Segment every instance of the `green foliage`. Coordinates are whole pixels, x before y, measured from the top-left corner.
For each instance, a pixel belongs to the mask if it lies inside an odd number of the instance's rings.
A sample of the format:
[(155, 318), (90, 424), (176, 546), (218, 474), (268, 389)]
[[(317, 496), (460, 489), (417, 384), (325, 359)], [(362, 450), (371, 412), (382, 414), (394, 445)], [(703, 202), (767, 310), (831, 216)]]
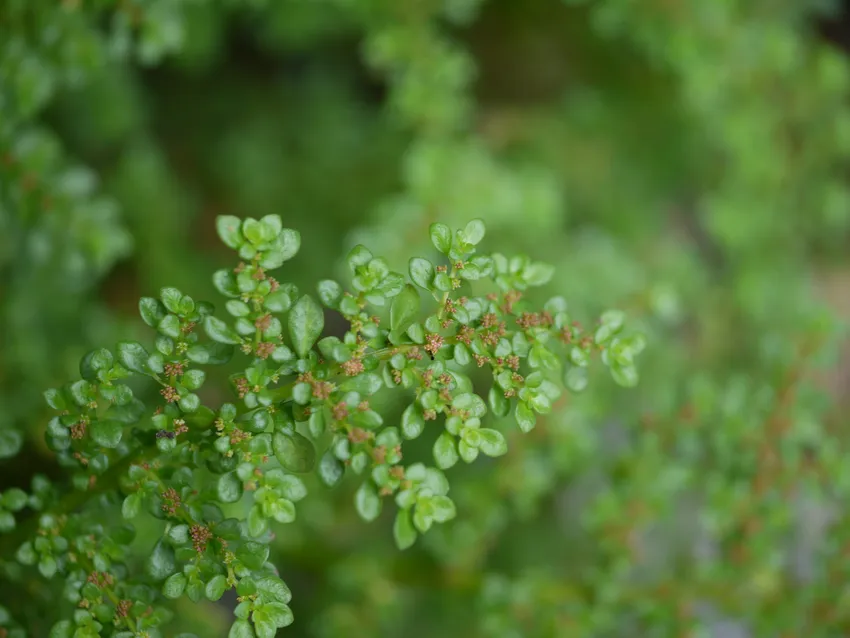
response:
[[(321, 342), (334, 357), (321, 358), (314, 347), (324, 328), (324, 312), (315, 300), (271, 276), (271, 266), (296, 255), (298, 234), (284, 227), (278, 215), (257, 219), (218, 218), (220, 238), (243, 259), (234, 270), (240, 305), (226, 304), (231, 320), (215, 318), (212, 304), (197, 301), (173, 287), (161, 288), (159, 299), (142, 298), (139, 315), (158, 333), (150, 350), (138, 342), (119, 342), (115, 355), (102, 347), (84, 356), (79, 367), (83, 379), (46, 392), (46, 399), (57, 411), (46, 440), (80, 492), (58, 492), (53, 500), (34, 509), (44, 512), (19, 540), (18, 561), (36, 567), (48, 581), (59, 572), (67, 581), (64, 598), (90, 611), (57, 620), (52, 632), (74, 631), (116, 636), (161, 628), (172, 617), (165, 600), (218, 600), (230, 589), (241, 597), (229, 635), (270, 636), (293, 621), (287, 588), (268, 559), (272, 528), (296, 520), (296, 504), (309, 494), (298, 474), (313, 473), (320, 453), (319, 474), (326, 485), (336, 485), (349, 470), (360, 480), (354, 508), (366, 522), (377, 518), (386, 499), (397, 505), (393, 534), (399, 550), (407, 549), (433, 526), (457, 516), (444, 471), (458, 462), (505, 455), (509, 446), (501, 430), (480, 427), (488, 409), (467, 371), (484, 367), (492, 378), (488, 392), (531, 412), (545, 413), (561, 393), (561, 361), (578, 347), (588, 359), (599, 351), (617, 379), (615, 360), (606, 356), (623, 327), (622, 315), (605, 314), (595, 337), (581, 335), (564, 312), (537, 311), (505, 274), (516, 273), (529, 286), (525, 256), (507, 259), (478, 253), (475, 246), (484, 236), (484, 223), (477, 219), (453, 235), (439, 223), (431, 227), (451, 261), (432, 266), (449, 277), (447, 291), (428, 284), (434, 297), (423, 314), (418, 291), (360, 245), (349, 254), (353, 291), (343, 290), (339, 310), (350, 327), (341, 338), (327, 337)], [(205, 407), (196, 394), (207, 376), (187, 352), (207, 344), (205, 337), (248, 359), (231, 379), (239, 403)], [(435, 430), (434, 468), (422, 463), (404, 464), (400, 432), (371, 407), (384, 393), (412, 391), (414, 399), (403, 430), (407, 440)], [(128, 546), (142, 514), (159, 522), (143, 571), (132, 568)], [(3, 494), (2, 532), (15, 529), (15, 514), (29, 501), (24, 491), (12, 489)], [(135, 374), (159, 385), (159, 401), (143, 404), (123, 380)], [(122, 533), (95, 520), (108, 518), (103, 507), (91, 509), (97, 499), (108, 499)], [(272, 312), (268, 300), (283, 291), (299, 301)], [(252, 498), (243, 515), (222, 508), (241, 501), (247, 492)], [(384, 329), (374, 311), (389, 305), (390, 327)], [(475, 267), (476, 295), (461, 274)], [(472, 353), (461, 362), (455, 357), (462, 347)], [(90, 507), (73, 508), (83, 493)], [(129, 415), (119, 409), (132, 403), (139, 407)], [(401, 331), (416, 324), (415, 339)], [(315, 415), (322, 415), (324, 427), (313, 426)], [(564, 306), (556, 297), (546, 307)]]
[[(289, 635), (546, 636), (791, 635), (827, 638), (845, 633), (850, 612), (842, 595), (846, 520), (846, 374), (839, 314), (848, 293), (846, 244), (850, 222), (845, 166), (850, 144), (847, 55), (818, 34), (817, 24), (839, 5), (829, 0), (733, 0), (718, 2), (399, 0), (157, 0), (148, 2), (8, 0), (0, 3), (0, 531), (0, 636), (225, 636)], [(486, 333), (487, 292), (521, 291), (519, 306), (571, 328), (561, 336), (494, 309), (506, 332), (493, 344), (458, 341), (462, 327)], [(493, 361), (520, 357), (522, 384)], [(271, 291), (271, 271), (282, 266), (287, 276)]]

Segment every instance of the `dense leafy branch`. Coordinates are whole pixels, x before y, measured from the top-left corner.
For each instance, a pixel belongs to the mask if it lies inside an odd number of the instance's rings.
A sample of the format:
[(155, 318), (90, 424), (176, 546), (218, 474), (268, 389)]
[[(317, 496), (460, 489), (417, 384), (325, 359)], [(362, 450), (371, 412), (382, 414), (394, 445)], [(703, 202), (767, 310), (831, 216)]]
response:
[[(142, 319), (157, 332), (152, 350), (137, 342), (120, 342), (113, 351), (98, 348), (81, 359), (79, 380), (44, 394), (57, 415), (48, 423), (47, 442), (70, 475), (73, 489), (66, 492), (39, 478), (31, 494), (15, 489), (3, 494), (2, 528), (11, 533), (1, 547), (48, 579), (61, 574), (67, 581), (66, 595), (77, 607), (72, 617), (55, 624), (50, 637), (157, 636), (171, 615), (163, 599), (217, 600), (229, 589), (235, 589), (239, 600), (230, 637), (269, 636), (292, 621), (289, 589), (268, 560), (272, 526), (295, 520), (297, 503), (308, 494), (300, 475), (315, 471), (328, 488), (337, 485), (348, 471), (362, 478), (353, 503), (363, 520), (375, 520), (390, 497), (396, 504), (393, 531), (397, 547), (406, 549), (435, 524), (450, 521), (457, 513), (444, 472), (460, 461), (505, 455), (508, 442), (500, 429), (484, 426), (484, 415), (509, 416), (527, 433), (567, 387), (576, 392), (586, 387), (589, 362), (597, 353), (620, 385), (631, 386), (638, 381), (633, 359), (644, 347), (642, 335), (625, 335), (622, 312), (606, 312), (592, 333), (570, 318), (565, 301), (557, 296), (535, 310), (526, 299), (526, 289), (549, 282), (553, 268), (522, 256), (485, 255), (476, 249), (486, 234), (483, 222), (476, 219), (455, 233), (442, 223), (431, 224), (430, 236), (441, 263), (415, 256), (409, 263), (409, 280), (360, 244), (350, 251), (351, 291), (331, 279), (318, 282), (317, 300), (269, 274), (297, 254), (301, 237), (273, 214), (259, 220), (220, 216), (216, 227), (223, 242), (239, 254), (239, 265), (214, 273), (213, 282), (226, 301), (230, 321), (215, 316), (213, 306), (168, 287), (138, 303)], [(131, 572), (124, 561), (134, 527), (104, 523), (103, 508), (118, 510), (127, 522), (146, 515), (162, 521), (161, 536), (151, 549), (144, 574)], [(197, 394), (206, 381), (205, 366), (227, 364), (235, 353), (248, 357), (248, 365), (229, 379), (238, 401), (211, 408)], [(397, 426), (388, 424), (371, 403), (378, 392), (414, 393)], [(432, 423), (434, 466), (403, 463), (403, 442), (422, 436)], [(145, 405), (123, 381), (132, 376), (146, 377), (159, 386), (159, 405)], [(350, 327), (341, 338), (324, 335), (324, 308), (341, 313)], [(493, 382), (484, 396), (478, 394), (464, 369), (489, 371)], [(27, 507), (39, 515), (14, 527)]]

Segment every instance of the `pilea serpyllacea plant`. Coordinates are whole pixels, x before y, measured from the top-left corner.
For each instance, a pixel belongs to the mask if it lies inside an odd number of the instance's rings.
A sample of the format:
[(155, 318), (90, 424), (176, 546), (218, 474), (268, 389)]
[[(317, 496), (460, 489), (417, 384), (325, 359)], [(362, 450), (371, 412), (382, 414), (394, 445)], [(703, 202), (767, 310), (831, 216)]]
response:
[[(299, 251), (301, 238), (275, 214), (258, 219), (217, 218), (218, 235), (238, 256), (233, 268), (216, 271), (212, 281), (223, 297), (227, 319), (212, 306), (172, 287), (139, 301), (140, 317), (156, 333), (148, 343), (126, 341), (90, 352), (80, 362), (80, 379), (44, 394), (57, 415), (48, 423), (47, 440), (68, 480), (36, 479), (30, 492), (7, 489), (0, 500), (0, 547), (13, 550), (21, 570), (38, 571), (43, 579), (65, 578), (65, 599), (50, 638), (164, 636), (170, 616), (169, 599), (218, 600), (230, 589), (238, 596), (229, 636), (268, 638), (293, 621), (286, 577), (270, 560), (269, 542), (296, 518), (297, 502), (309, 497), (303, 475), (315, 472), (327, 490), (336, 487), (348, 473), (359, 483), (352, 505), (367, 522), (392, 509), (394, 542), (403, 551), (436, 524), (443, 524), (458, 516), (449, 491), (452, 466), (508, 453), (506, 435), (487, 421), (496, 415), (526, 433), (569, 391), (581, 391), (588, 382), (587, 369), (599, 360), (622, 387), (636, 385), (635, 356), (645, 347), (642, 335), (625, 332), (622, 312), (606, 311), (590, 330), (572, 318), (564, 299), (557, 296), (536, 307), (525, 293), (551, 280), (554, 268), (526, 257), (479, 252), (486, 228), (479, 219), (454, 232), (440, 222), (430, 225), (430, 239), (441, 256), (437, 263), (414, 255), (406, 277), (360, 244), (349, 252), (350, 284), (321, 280), (313, 291), (300, 291), (277, 271)], [(208, 406), (202, 398), (208, 367), (229, 364), (233, 359), (243, 362), (229, 378), (232, 400)], [(429, 462), (404, 460), (404, 442), (422, 437), (433, 439)], [(126, 559), (139, 525), (151, 536), (145, 566)], [(403, 396), (408, 407), (392, 422), (380, 412), (381, 397), (389, 392)], [(140, 381), (157, 386), (157, 401), (144, 403), (130, 386)], [(344, 317), (342, 334), (325, 334), (325, 312)]]

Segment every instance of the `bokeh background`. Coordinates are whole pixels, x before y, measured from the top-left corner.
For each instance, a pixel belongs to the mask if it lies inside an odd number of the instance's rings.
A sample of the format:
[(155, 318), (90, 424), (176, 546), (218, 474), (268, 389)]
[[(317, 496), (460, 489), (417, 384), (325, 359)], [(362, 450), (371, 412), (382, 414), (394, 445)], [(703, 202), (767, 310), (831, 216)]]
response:
[[(456, 227), (477, 216), (488, 223), (487, 247), (504, 252), (527, 252), (558, 267), (548, 292), (566, 295), (574, 316), (589, 321), (607, 307), (620, 307), (649, 338), (638, 388), (624, 391), (601, 373), (526, 436), (511, 436), (508, 457), (452, 471), (459, 517), (402, 554), (392, 547), (390, 513), (371, 526), (359, 523), (352, 505), (353, 481), (330, 493), (315, 482), (296, 523), (278, 529), (274, 559), (294, 593), (295, 624), (279, 635), (312, 637), (719, 637), (834, 638), (850, 634), (848, 371), (843, 318), (850, 316), (850, 62), (847, 57), (848, 9), (828, 0), (4, 0), (0, 2), (0, 444), (8, 458), (0, 460), (0, 486), (27, 485), (35, 472), (59, 476), (41, 436), (49, 415), (40, 392), (76, 375), (78, 358), (92, 347), (148, 336), (136, 312), (137, 299), (168, 285), (219, 303), (209, 276), (233, 259), (214, 234), (215, 215), (279, 215), (302, 234), (302, 252), (277, 276), (309, 290), (321, 277), (340, 276), (344, 252), (360, 241), (402, 270), (411, 254), (427, 252), (427, 225), (438, 220)], [(48, 635), (38, 618), (55, 600), (42, 584), (23, 587), (0, 580), (0, 603), (23, 611), (36, 636)], [(231, 599), (215, 604), (181, 604), (175, 629), (221, 637), (229, 626)], [(213, 403), (227, 399), (224, 384), (203, 397)]]

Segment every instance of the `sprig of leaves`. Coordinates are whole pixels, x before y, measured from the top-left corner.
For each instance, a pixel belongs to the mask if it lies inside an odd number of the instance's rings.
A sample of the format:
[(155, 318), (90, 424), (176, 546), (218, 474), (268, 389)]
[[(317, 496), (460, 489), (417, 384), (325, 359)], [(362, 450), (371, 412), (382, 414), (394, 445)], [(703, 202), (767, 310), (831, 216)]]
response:
[[(81, 379), (44, 394), (57, 414), (48, 425), (47, 441), (79, 492), (115, 496), (108, 502), (126, 522), (117, 527), (93, 523), (94, 498), (69, 509), (58, 496), (9, 490), (0, 497), (0, 524), (9, 531), (15, 524), (13, 513), (29, 504), (41, 512), (33, 536), (16, 548), (19, 563), (36, 566), (45, 579), (60, 573), (69, 580), (69, 597), (80, 609), (54, 627), (51, 637), (156, 635), (171, 616), (166, 600), (217, 600), (232, 588), (239, 597), (230, 637), (270, 637), (293, 620), (288, 588), (268, 559), (273, 527), (296, 520), (297, 503), (309, 495), (301, 475), (314, 472), (327, 487), (335, 487), (350, 473), (359, 483), (353, 506), (365, 521), (377, 520), (388, 499), (395, 508), (393, 534), (399, 549), (410, 548), (421, 534), (457, 516), (446, 471), (459, 463), (508, 453), (504, 428), (511, 422), (527, 433), (567, 390), (580, 391), (587, 384), (587, 369), (597, 357), (621, 386), (637, 382), (635, 358), (645, 346), (642, 336), (626, 332), (623, 313), (608, 311), (591, 332), (570, 317), (565, 300), (557, 296), (537, 308), (525, 293), (550, 281), (553, 268), (525, 257), (479, 253), (486, 226), (478, 219), (454, 232), (439, 222), (430, 227), (431, 241), (441, 257), (435, 262), (419, 256), (409, 260), (409, 280), (360, 244), (350, 251), (351, 289), (329, 279), (318, 283), (315, 297), (269, 274), (297, 254), (301, 237), (274, 214), (261, 219), (217, 218), (218, 235), (242, 259), (235, 268), (217, 271), (212, 278), (230, 318), (217, 317), (213, 306), (169, 287), (139, 302), (140, 317), (157, 333), (151, 345), (128, 341), (90, 352), (80, 362)], [(203, 405), (198, 392), (206, 382), (205, 366), (226, 364), (236, 354), (245, 357), (245, 366), (230, 378), (235, 399), (216, 408)], [(161, 534), (152, 547), (143, 573), (128, 570), (127, 549), (138, 517), (159, 519)], [(397, 426), (371, 406), (380, 393), (413, 394)], [(433, 435), (433, 464), (404, 464), (404, 441)], [(158, 386), (161, 399), (155, 406), (141, 402), (125, 380), (143, 376)], [(323, 336), (325, 311), (340, 313), (350, 328), (341, 336)], [(478, 395), (470, 374), (489, 376), (488, 392)], [(488, 415), (514, 418), (488, 423)]]

